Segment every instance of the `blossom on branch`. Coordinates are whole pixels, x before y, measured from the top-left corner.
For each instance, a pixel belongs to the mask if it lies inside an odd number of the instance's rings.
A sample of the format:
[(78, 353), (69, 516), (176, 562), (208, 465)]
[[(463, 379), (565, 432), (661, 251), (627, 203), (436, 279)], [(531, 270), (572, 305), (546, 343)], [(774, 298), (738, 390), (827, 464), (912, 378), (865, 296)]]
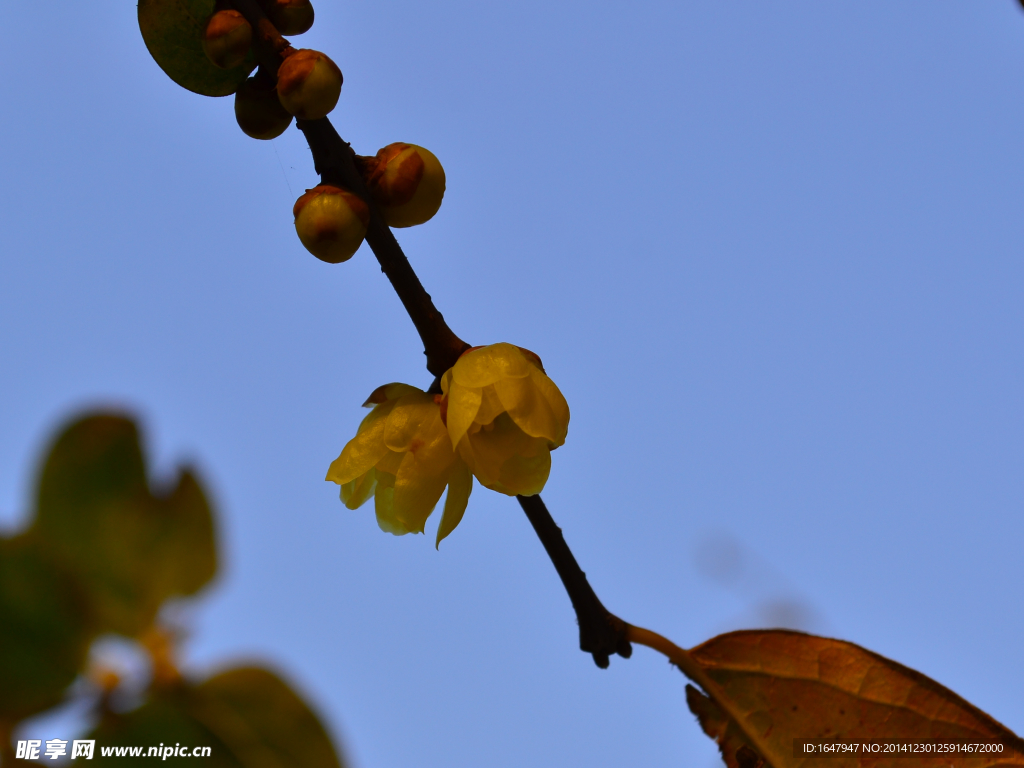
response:
[(506, 342), (468, 350), (440, 380), (444, 395), (440, 408), (454, 449), (483, 486), (508, 495), (535, 495), (543, 489), (550, 471), (550, 451), (564, 444), (569, 420), (568, 404), (557, 387), (545, 373), (538, 355)]
[(439, 399), (407, 384), (393, 383), (377, 388), (363, 406), (374, 407), (360, 425), (357, 433), (330, 467), (326, 479), (341, 485), (340, 498), (349, 509), (356, 509), (373, 496), (378, 524), (382, 530), (397, 535), (423, 532), (425, 523), (446, 488), (448, 492), (436, 542), (437, 546), (458, 525), (464, 514), (472, 488), (472, 476), (466, 464), (456, 455), (441, 416)]

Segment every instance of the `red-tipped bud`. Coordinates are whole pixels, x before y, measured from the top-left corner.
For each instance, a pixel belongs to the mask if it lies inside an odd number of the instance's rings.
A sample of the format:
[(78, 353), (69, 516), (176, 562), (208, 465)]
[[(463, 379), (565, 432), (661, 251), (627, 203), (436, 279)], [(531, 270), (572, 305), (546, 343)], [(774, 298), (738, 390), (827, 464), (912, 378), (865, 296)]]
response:
[(405, 143), (393, 143), (381, 149), (375, 157), (359, 157), (359, 167), (370, 192), (380, 209), (385, 222), (392, 227), (410, 227), (426, 222), (438, 211), (444, 195), (446, 182), (443, 168), (433, 153), (419, 146)]
[(212, 63), (218, 67), (228, 69), (238, 66), (243, 63), (249, 51), (252, 40), (252, 28), (240, 12), (233, 10), (222, 10), (213, 14), (208, 21), (202, 39), (202, 48)]
[(297, 200), (293, 209), (296, 231), (304, 247), (322, 261), (333, 263), (344, 262), (351, 258), (359, 247), (365, 235), (369, 220), (369, 209), (361, 199), (346, 190), (328, 185), (321, 185), (307, 191)]
[(343, 80), (341, 71), (329, 57), (322, 53), (311, 49), (299, 49), (285, 59), (278, 71), (278, 96), (284, 108), (296, 117), (303, 120), (316, 120), (324, 117), (334, 109), (339, 98)]
[(314, 10), (309, 0), (261, 0), (261, 4), (269, 19), (276, 28), (282, 35), (291, 36), (302, 34), (310, 29), (314, 21)]
[(281, 105), (274, 87), (265, 87), (254, 77), (250, 77), (236, 90), (234, 105), (236, 120), (244, 133), (253, 138), (267, 140), (275, 138), (283, 133), (289, 126), (293, 118)]

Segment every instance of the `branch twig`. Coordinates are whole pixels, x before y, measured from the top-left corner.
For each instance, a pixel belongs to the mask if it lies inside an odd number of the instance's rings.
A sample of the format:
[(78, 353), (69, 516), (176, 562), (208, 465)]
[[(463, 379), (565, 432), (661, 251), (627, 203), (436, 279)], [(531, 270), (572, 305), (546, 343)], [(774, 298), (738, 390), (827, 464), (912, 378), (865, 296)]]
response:
[[(390, 229), (384, 222), (356, 168), (354, 151), (340, 136), (327, 118), (313, 121), (297, 121), (297, 127), (304, 133), (313, 156), (315, 168), (323, 183), (342, 186), (366, 201), (371, 213), (366, 239), (413, 322), (423, 342), (428, 371), (437, 378), (447, 371), (470, 346), (451, 330), (425, 290)], [(539, 496), (525, 497), (519, 496), (518, 500), (556, 568), (576, 612), (580, 630), (580, 649), (591, 654), (599, 667), (607, 668), (610, 655), (617, 653), (627, 659), (632, 654), (627, 635), (628, 625), (606, 609), (597, 597), (543, 502)], [(255, 0), (229, 0), (257, 32), (254, 39), (261, 77), (275, 81), (277, 69), (291, 46), (275, 29)]]
[(632, 650), (627, 635), (628, 625), (605, 608), (598, 598), (563, 537), (561, 529), (557, 526), (539, 495), (516, 497), (553, 563), (575, 609), (579, 626), (581, 650), (590, 653), (599, 668), (608, 668), (610, 656), (617, 653), (625, 658), (629, 658)]
[[(422, 285), (390, 229), (384, 222), (355, 166), (354, 153), (349, 144), (343, 141), (328, 119), (324, 118), (316, 121), (297, 121), (297, 126), (304, 134), (311, 150), (316, 170), (323, 183), (341, 186), (356, 194), (368, 204), (371, 214), (366, 240), (413, 322), (423, 342), (429, 372), (437, 378), (454, 365), (458, 358), (470, 345), (457, 336), (449, 327)], [(262, 77), (276, 77), (276, 72), (291, 46), (277, 31), (265, 15), (256, 0), (231, 0), (256, 32), (254, 40)]]

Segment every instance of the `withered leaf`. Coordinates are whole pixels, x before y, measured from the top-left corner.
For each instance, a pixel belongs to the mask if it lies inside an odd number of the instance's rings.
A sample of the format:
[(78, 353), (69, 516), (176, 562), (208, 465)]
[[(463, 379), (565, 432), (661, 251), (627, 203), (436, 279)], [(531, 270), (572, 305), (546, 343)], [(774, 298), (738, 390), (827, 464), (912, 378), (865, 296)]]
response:
[[(930, 678), (852, 643), (783, 630), (738, 631), (718, 636), (691, 650), (690, 654), (717, 686), (716, 696), (724, 697), (733, 713), (740, 713), (741, 723), (733, 722), (711, 698), (687, 685), (687, 702), (706, 733), (718, 742), (728, 768), (784, 768), (816, 765), (838, 768), (865, 766), (880, 768), (949, 768), (1019, 768), (1024, 766), (1024, 741), (986, 714)], [(909, 764), (904, 756), (888, 757), (883, 753), (817, 758), (794, 755), (794, 740), (827, 739), (863, 742), (882, 739), (896, 743), (929, 742), (1002, 743), (1002, 752), (967, 756), (933, 755), (913, 758)], [(757, 743), (752, 743), (744, 734), (752, 734)]]

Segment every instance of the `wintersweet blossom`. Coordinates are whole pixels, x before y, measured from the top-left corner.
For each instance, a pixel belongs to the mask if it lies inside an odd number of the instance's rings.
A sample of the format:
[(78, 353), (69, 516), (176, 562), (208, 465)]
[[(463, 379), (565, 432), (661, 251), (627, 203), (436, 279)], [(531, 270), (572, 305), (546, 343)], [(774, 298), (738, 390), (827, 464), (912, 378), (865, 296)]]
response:
[(395, 383), (378, 387), (363, 406), (373, 408), (360, 425), (357, 432), (330, 467), (326, 479), (341, 485), (340, 498), (349, 509), (357, 509), (373, 495), (378, 526), (383, 530), (398, 535), (423, 532), (425, 523), (446, 488), (448, 492), (436, 541), (437, 546), (458, 525), (464, 514), (472, 488), (472, 476), (466, 464), (455, 453), (440, 414), (439, 398), (409, 385)]
[(483, 486), (508, 495), (535, 495), (543, 489), (550, 471), (550, 451), (564, 444), (569, 420), (568, 404), (557, 387), (545, 373), (540, 360), (534, 353), (507, 343), (469, 349), (443, 377), (440, 382), (444, 397), (440, 408), (454, 449)]

